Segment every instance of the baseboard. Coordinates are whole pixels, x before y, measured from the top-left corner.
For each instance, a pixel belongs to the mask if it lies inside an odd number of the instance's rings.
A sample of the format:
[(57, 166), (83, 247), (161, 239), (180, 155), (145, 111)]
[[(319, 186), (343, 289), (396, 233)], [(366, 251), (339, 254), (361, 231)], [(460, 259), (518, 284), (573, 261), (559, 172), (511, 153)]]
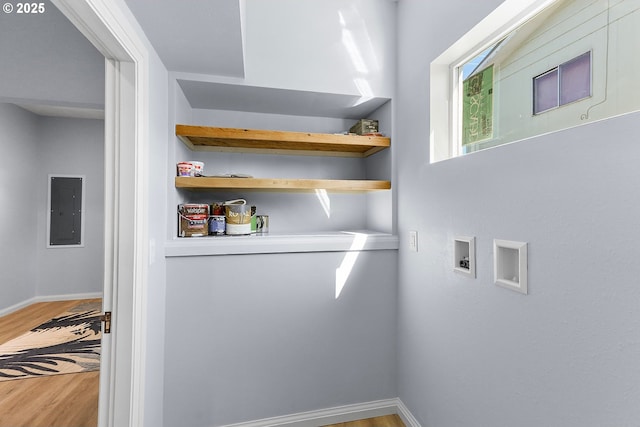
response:
[(398, 414), (401, 418), (407, 427), (421, 427), (405, 406), (398, 398), (382, 400), (330, 408), (316, 411), (312, 411), (288, 415), (280, 417), (269, 418), (247, 422), (227, 425), (223, 427), (317, 427), (325, 425), (334, 424), (393, 414)]
[(421, 427), (420, 423), (417, 420), (409, 410), (400, 399), (397, 399), (398, 403), (398, 414), (402, 420), (406, 427)]
[(0, 310), (0, 317), (12, 313), (28, 306), (32, 304), (41, 302), (62, 301), (80, 299), (87, 299), (102, 298), (102, 292), (94, 292), (90, 293), (69, 294), (63, 295), (37, 296)]

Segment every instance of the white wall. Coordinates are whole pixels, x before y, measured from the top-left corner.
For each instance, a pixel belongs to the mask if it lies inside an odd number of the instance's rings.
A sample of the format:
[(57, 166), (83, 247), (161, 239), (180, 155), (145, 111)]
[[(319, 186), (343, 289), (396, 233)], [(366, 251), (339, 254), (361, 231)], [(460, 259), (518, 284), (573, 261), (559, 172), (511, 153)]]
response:
[(148, 222), (150, 267), (148, 271), (149, 291), (146, 301), (146, 321), (148, 328), (145, 338), (146, 342), (145, 379), (145, 426), (163, 427), (164, 372), (165, 318), (166, 264), (162, 248), (166, 235), (167, 216), (163, 207), (167, 205), (167, 184), (174, 176), (168, 173), (166, 166), (168, 153), (168, 133), (175, 127), (168, 118), (169, 114), (168, 75), (166, 69), (153, 50), (151, 50), (150, 57), (149, 145), (147, 178), (149, 193), (149, 213)]
[[(395, 250), (361, 251), (340, 298), (335, 300), (336, 272), (347, 254), (343, 252), (296, 253), (292, 246), (291, 253), (167, 258), (164, 383), (164, 424), (217, 426), (396, 397), (397, 260)], [(354, 82), (353, 66), (340, 40), (341, 29), (337, 12), (346, 5), (353, 20), (360, 17), (366, 21), (355, 32), (361, 36), (370, 31), (371, 39), (358, 39), (374, 45), (380, 64), (369, 76), (375, 96), (392, 96), (395, 67), (393, 63), (394, 4), (385, 0), (376, 2), (298, 2), (282, 1), (269, 4), (247, 1), (246, 84), (332, 93), (359, 94)], [(176, 203), (209, 202), (243, 196), (262, 213), (270, 214), (270, 233), (293, 233), (365, 228), (369, 224), (391, 232), (391, 196), (373, 199), (364, 194), (330, 193), (331, 213), (327, 216), (316, 193), (175, 191), (172, 184), (177, 160), (204, 160), (206, 174), (238, 172), (260, 176), (320, 178), (366, 178), (392, 179), (391, 154), (382, 152), (373, 159), (334, 158), (188, 151), (170, 128), (168, 152), (168, 239), (175, 239)], [(337, 133), (348, 129), (355, 121), (350, 119), (193, 109), (176, 83), (170, 82), (171, 122), (213, 126)], [(375, 113), (386, 132), (390, 132), (392, 114), (390, 102)], [(381, 209), (380, 216), (368, 224), (368, 208)], [(300, 19), (314, 14), (314, 20)]]
[[(104, 238), (104, 124), (103, 120), (73, 119), (42, 117), (40, 121), (37, 145), (38, 168), (32, 171), (37, 181), (32, 193), (37, 200), (38, 212), (38, 235), (33, 244), (37, 258), (37, 281), (36, 294), (41, 297), (93, 293), (101, 293), (103, 288)], [(84, 247), (69, 247), (47, 248), (47, 206), (48, 178), (49, 174), (72, 175), (85, 175)]]
[(0, 103), (0, 157), (3, 163), (0, 169), (0, 237), (0, 270), (2, 274), (0, 285), (0, 311), (21, 303), (35, 296), (36, 290), (37, 255), (34, 250), (38, 232), (38, 214), (40, 207), (36, 202), (34, 191), (37, 185), (37, 169), (38, 117), (12, 105)]
[(279, 0), (266, 2), (258, 0), (244, 0), (246, 16), (244, 24), (245, 38), (245, 81), (252, 85), (332, 93), (358, 94), (365, 97), (369, 96), (392, 97), (395, 71), (394, 61), (395, 3), (387, 0), (317, 0), (313, 1)]
[[(640, 417), (640, 370), (636, 361), (640, 358), (640, 288), (636, 285), (640, 269), (636, 259), (640, 206), (637, 189), (640, 150), (637, 143), (640, 115), (636, 113), (429, 165), (428, 126), (429, 63), (498, 5), (500, 1), (470, 2), (454, 0), (440, 3), (399, 2), (399, 54), (396, 135), (398, 161), (399, 263), (399, 307), (398, 388), (399, 396), (423, 426), (573, 426), (634, 425)], [(495, 238), (529, 242), (529, 295), (522, 295), (493, 285), (491, 240)], [(460, 234), (477, 237), (477, 280), (452, 272), (452, 239)], [(420, 238), (418, 253), (408, 251), (408, 230), (417, 230)]]
[(336, 271), (346, 254), (342, 252), (248, 255), (170, 258), (167, 263), (166, 359), (164, 420), (165, 426), (215, 426), (397, 397), (395, 368), (396, 364), (396, 251), (366, 251), (360, 253), (340, 296), (336, 299)]
[[(342, 296), (335, 300), (336, 271), (347, 254), (343, 252), (296, 253), (292, 246), (291, 253), (167, 258), (164, 387), (164, 425), (221, 425), (395, 397), (396, 343), (396, 250), (364, 251), (359, 254)], [(205, 173), (245, 172), (258, 176), (346, 178), (363, 177), (368, 166), (363, 159), (299, 156), (262, 155), (239, 153), (195, 152), (186, 150), (170, 129), (168, 166), (169, 188), (168, 223), (170, 239), (175, 239), (175, 205), (181, 202), (209, 202), (243, 196), (261, 212), (270, 215), (270, 234), (364, 228), (367, 223), (367, 195), (330, 193), (330, 217), (326, 214), (316, 193), (242, 192), (177, 192), (172, 188), (176, 160), (200, 160), (205, 162)], [(183, 120), (200, 125), (335, 132), (348, 128), (353, 120), (213, 110), (192, 109), (176, 84), (172, 108), (177, 123)], [(389, 178), (392, 166), (388, 163), (372, 173)], [(389, 200), (384, 200), (381, 215), (389, 223), (391, 217)], [(389, 106), (380, 115), (390, 121)], [(178, 239), (186, 246), (190, 239)]]

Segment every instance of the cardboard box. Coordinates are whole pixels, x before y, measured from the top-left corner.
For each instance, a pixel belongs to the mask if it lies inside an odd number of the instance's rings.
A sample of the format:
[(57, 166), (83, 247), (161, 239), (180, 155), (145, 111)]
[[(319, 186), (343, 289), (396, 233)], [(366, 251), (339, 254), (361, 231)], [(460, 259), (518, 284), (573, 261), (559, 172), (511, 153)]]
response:
[(366, 119), (361, 119), (354, 125), (350, 128), (349, 132), (361, 135), (373, 133), (378, 133), (378, 120)]

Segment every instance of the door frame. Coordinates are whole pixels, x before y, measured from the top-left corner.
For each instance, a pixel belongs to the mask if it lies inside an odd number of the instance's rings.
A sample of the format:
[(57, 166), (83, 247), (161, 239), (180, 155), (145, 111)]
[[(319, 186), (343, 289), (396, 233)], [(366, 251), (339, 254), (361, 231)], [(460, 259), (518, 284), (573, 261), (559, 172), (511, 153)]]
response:
[(51, 0), (54, 4), (105, 57), (105, 241), (103, 310), (113, 312), (111, 335), (103, 335), (100, 383), (99, 412), (98, 427), (127, 426), (144, 426), (145, 369), (146, 303), (149, 264), (147, 219), (148, 205), (147, 174), (148, 142), (148, 100), (149, 64), (147, 47), (131, 24), (130, 16), (116, 5), (125, 3), (105, 0)]

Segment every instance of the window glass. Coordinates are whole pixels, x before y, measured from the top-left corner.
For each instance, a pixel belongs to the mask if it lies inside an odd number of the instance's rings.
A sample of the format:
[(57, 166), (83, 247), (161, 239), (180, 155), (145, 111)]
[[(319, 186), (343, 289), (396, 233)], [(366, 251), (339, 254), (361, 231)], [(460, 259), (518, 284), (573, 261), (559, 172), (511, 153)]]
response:
[(556, 107), (558, 106), (558, 69), (556, 68), (534, 79), (534, 115)]
[(493, 65), (483, 70), (473, 74), (464, 81), (463, 90), (463, 146), (472, 143), (492, 138), (493, 134)]
[(560, 66), (560, 105), (564, 105), (590, 96), (591, 80), (591, 54), (588, 52)]

